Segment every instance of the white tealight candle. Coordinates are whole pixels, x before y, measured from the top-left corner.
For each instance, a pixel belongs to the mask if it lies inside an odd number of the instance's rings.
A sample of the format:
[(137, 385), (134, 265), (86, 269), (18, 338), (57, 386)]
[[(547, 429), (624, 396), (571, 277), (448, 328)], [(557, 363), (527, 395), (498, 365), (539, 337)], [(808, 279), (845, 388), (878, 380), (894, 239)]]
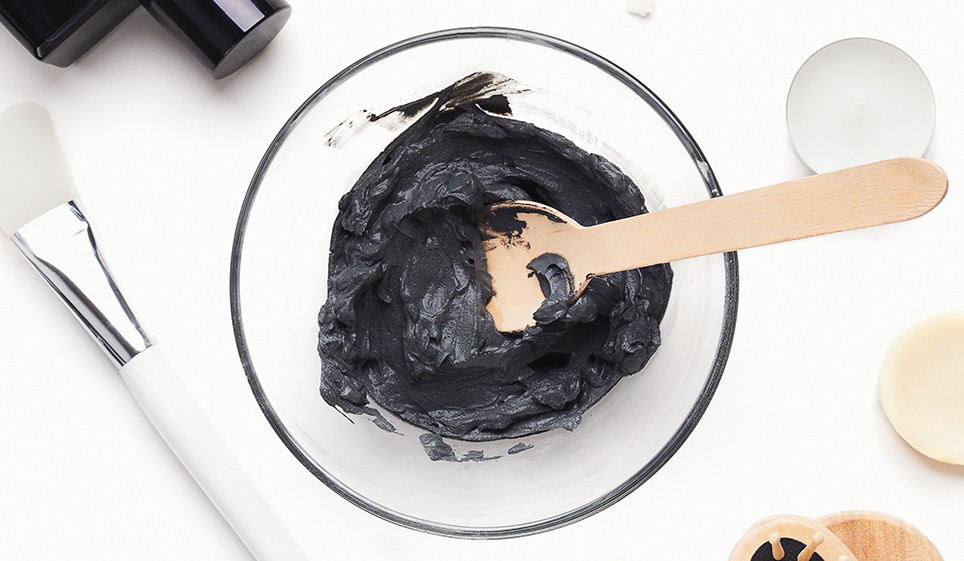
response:
[(870, 38), (852, 38), (833, 43), (819, 50), (804, 63), (791, 84), (787, 102), (787, 121), (791, 140), (800, 158), (813, 170), (819, 173), (896, 157), (924, 155), (933, 134), (935, 118), (935, 104), (932, 89), (922, 70), (907, 54), (890, 44)]

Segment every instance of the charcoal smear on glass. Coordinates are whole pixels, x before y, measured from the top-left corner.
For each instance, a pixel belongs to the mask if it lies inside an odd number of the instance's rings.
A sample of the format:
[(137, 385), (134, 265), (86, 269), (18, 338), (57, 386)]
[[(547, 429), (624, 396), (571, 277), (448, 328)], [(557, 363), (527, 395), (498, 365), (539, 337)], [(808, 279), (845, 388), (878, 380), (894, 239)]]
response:
[[(514, 438), (558, 428), (575, 429), (585, 411), (600, 400), (621, 378), (639, 372), (660, 344), (659, 324), (666, 308), (673, 280), (669, 264), (595, 277), (575, 302), (554, 302), (550, 321), (516, 334), (499, 333), (485, 307), (492, 294), (476, 219), (487, 205), (506, 200), (533, 200), (558, 209), (586, 226), (647, 212), (637, 185), (608, 160), (581, 149), (562, 136), (511, 117), (510, 94), (523, 91), (507, 77), (476, 73), (435, 94), (379, 114), (367, 112), (369, 122), (391, 116), (410, 120), (408, 127), (375, 159), (341, 201), (330, 241), (328, 297), (319, 314), (319, 351), (322, 366), (320, 392), (326, 402), (348, 414), (369, 415), (385, 430), (399, 430), (398, 419), (443, 437), (474, 441)], [(383, 416), (372, 402), (392, 414)]]

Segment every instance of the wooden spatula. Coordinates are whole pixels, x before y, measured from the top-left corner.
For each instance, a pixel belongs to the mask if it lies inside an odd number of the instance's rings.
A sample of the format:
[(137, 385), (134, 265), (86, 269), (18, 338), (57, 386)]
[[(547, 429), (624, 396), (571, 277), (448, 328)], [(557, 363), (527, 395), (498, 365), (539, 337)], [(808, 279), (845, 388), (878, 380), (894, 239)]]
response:
[[(805, 178), (585, 228), (553, 208), (528, 201), (509, 201), (490, 206), (480, 220), (487, 270), (491, 276), (494, 295), (486, 307), (501, 332), (516, 332), (536, 323), (532, 315), (551, 298), (577, 298), (593, 276), (684, 259), (908, 220), (925, 214), (939, 204), (947, 192), (948, 178), (939, 166), (918, 158), (898, 158)], [(539, 268), (551, 273), (535, 274)]]

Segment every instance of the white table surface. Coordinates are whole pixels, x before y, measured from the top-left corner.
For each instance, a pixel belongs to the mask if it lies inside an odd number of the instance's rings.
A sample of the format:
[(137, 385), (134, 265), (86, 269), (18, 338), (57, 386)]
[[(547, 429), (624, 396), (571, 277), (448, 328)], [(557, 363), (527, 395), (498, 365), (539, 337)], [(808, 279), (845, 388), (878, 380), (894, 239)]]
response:
[[(928, 535), (947, 560), (964, 559), (964, 468), (940, 464), (915, 453), (890, 427), (877, 401), (877, 373), (886, 348), (906, 327), (937, 313), (964, 310), (964, 201), (955, 180), (964, 176), (964, 33), (964, 4), (947, 0), (809, 0), (805, 2), (690, 0), (656, 0), (655, 12), (645, 19), (626, 13), (624, 0), (353, 1), (291, 0), (295, 11), (286, 28), (261, 56), (229, 79), (215, 82), (141, 9), (73, 66), (65, 70), (38, 63), (5, 31), (0, 32), (0, 108), (29, 98), (48, 106), (103, 250), (128, 300), (149, 333), (166, 345), (171, 361), (312, 558), (419, 559), (426, 555), (462, 559), (726, 559), (741, 533), (761, 517), (784, 512), (814, 517), (849, 509), (879, 510), (904, 518)], [(937, 128), (927, 157), (946, 168), (951, 192), (936, 210), (918, 221), (740, 252), (740, 302), (735, 343), (719, 390), (695, 432), (664, 468), (628, 498), (583, 522), (530, 538), (475, 542), (424, 535), (381, 521), (341, 499), (302, 468), (274, 435), (251, 396), (234, 346), (228, 303), (228, 267), (234, 226), (248, 182), (270, 140), (301, 101), (340, 69), (379, 47), (418, 33), (473, 24), (528, 28), (581, 44), (624, 67), (654, 90), (679, 116), (704, 150), (726, 194), (808, 174), (789, 143), (784, 116), (786, 93), (796, 70), (811, 53), (836, 39), (866, 35), (893, 43), (914, 57), (931, 80), (937, 101)], [(0, 560), (250, 560), (249, 554), (143, 417), (110, 363), (10, 244), (1, 243), (0, 265)]]

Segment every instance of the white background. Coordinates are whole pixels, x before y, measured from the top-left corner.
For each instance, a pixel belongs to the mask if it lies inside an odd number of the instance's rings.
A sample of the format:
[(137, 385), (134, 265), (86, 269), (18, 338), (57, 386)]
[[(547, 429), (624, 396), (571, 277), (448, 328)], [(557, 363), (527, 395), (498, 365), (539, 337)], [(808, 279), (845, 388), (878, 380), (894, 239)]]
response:
[[(430, 555), (466, 559), (725, 559), (744, 530), (764, 516), (785, 512), (815, 517), (850, 508), (880, 510), (906, 519), (928, 535), (947, 560), (964, 559), (964, 468), (940, 464), (917, 454), (889, 426), (877, 401), (876, 377), (886, 348), (906, 327), (937, 313), (964, 310), (964, 204), (957, 180), (964, 176), (964, 33), (964, 4), (947, 0), (810, 0), (803, 2), (692, 0), (656, 0), (655, 12), (646, 20), (626, 13), (624, 0), (490, 0), (479, 2), (428, 0), (293, 0), (294, 13), (286, 28), (259, 58), (230, 78), (216, 83), (141, 9), (68, 70), (37, 63), (6, 31), (0, 32), (0, 108), (27, 99), (47, 104), (108, 262), (147, 332), (166, 345), (171, 360), (313, 560), (339, 557), (408, 560)], [(673, 109), (701, 145), (726, 194), (808, 174), (789, 143), (784, 113), (787, 90), (796, 70), (811, 53), (836, 39), (865, 35), (894, 43), (914, 57), (932, 82), (938, 108), (937, 129), (927, 157), (946, 168), (951, 192), (934, 212), (913, 222), (740, 252), (740, 309), (735, 342), (719, 391), (692, 436), (662, 470), (625, 500), (587, 520), (539, 536), (493, 542), (474, 542), (423, 535), (381, 521), (344, 501), (311, 476), (278, 441), (251, 396), (234, 346), (228, 303), (228, 265), (235, 222), (251, 175), (275, 133), (303, 100), (337, 71), (379, 47), (422, 32), (474, 24), (520, 27), (560, 37), (595, 51), (637, 76)], [(0, 259), (0, 560), (191, 560), (250, 559), (245, 549), (146, 421), (108, 361), (10, 243), (1, 243)]]

